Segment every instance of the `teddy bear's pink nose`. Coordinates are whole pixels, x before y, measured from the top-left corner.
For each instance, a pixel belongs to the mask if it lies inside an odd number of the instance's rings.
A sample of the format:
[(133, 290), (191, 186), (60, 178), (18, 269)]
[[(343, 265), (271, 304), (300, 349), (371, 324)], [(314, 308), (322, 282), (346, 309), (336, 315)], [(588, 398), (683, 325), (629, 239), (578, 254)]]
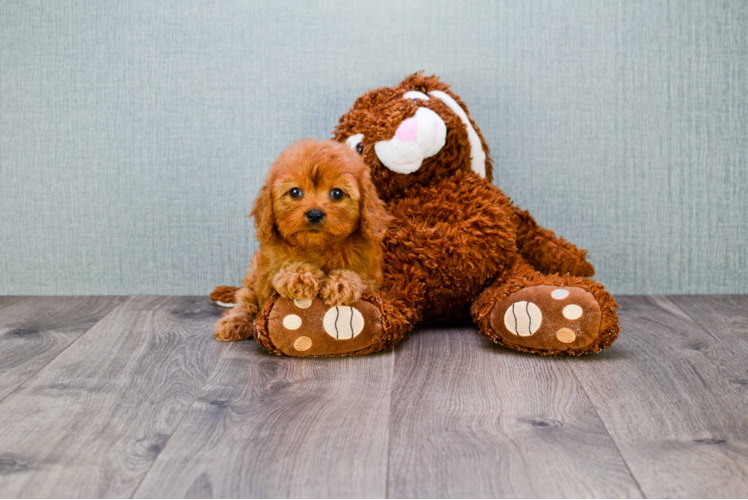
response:
[(403, 121), (397, 129), (395, 134), (395, 138), (403, 142), (411, 142), (417, 140), (418, 124), (415, 118), (410, 118)]

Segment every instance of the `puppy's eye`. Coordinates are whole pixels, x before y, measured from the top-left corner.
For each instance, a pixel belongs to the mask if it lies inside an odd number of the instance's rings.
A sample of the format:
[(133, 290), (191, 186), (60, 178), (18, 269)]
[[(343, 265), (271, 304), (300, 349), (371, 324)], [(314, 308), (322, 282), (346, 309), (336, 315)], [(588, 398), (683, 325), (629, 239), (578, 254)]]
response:
[(292, 198), (301, 198), (302, 196), (302, 191), (298, 188), (292, 188), (289, 193)]
[(364, 149), (362, 144), (360, 141), (356, 146), (356, 150), (359, 154), (363, 154)]
[(338, 188), (333, 188), (330, 193), (330, 196), (332, 199), (339, 200), (343, 198), (344, 194), (342, 190)]

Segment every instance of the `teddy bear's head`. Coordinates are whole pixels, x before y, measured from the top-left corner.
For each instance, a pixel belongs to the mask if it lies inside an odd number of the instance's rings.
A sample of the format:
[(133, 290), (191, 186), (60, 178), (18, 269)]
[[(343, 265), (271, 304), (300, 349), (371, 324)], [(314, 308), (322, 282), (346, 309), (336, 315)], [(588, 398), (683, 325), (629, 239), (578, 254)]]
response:
[(472, 171), (492, 181), (492, 163), (489, 157), (489, 150), (480, 131), (473, 121), (464, 102), (435, 76), (425, 77), (421, 71), (408, 77), (395, 87), (385, 87), (370, 91), (357, 99), (352, 107), (340, 120), (334, 132), (334, 139), (345, 143), (364, 157), (380, 196), (386, 200), (396, 197), (409, 187), (418, 184), (427, 184), (433, 180), (452, 175), (459, 171)]

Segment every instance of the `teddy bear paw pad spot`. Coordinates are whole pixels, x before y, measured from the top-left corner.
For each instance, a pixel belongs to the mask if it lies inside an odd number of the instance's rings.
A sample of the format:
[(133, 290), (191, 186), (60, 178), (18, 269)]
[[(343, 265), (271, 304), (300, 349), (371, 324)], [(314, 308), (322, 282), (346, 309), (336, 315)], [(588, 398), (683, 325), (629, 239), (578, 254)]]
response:
[(364, 319), (361, 313), (355, 308), (348, 306), (337, 306), (328, 310), (325, 315), (323, 321), (323, 326), (328, 335), (339, 340), (345, 340), (353, 338), (360, 334), (364, 327)]
[(570, 304), (563, 308), (562, 313), (564, 317), (570, 320), (575, 320), (581, 317), (583, 313), (582, 308), (578, 305), (574, 304)]
[(293, 314), (289, 314), (283, 318), (283, 326), (289, 330), (296, 330), (301, 327), (302, 323), (301, 318), (297, 315)]
[(300, 336), (294, 341), (293, 346), (297, 351), (302, 352), (309, 350), (312, 346), (312, 340), (308, 337), (304, 336)]
[(569, 291), (564, 289), (558, 289), (554, 290), (550, 293), (552, 298), (558, 300), (562, 300), (569, 296)]
[(295, 306), (301, 309), (306, 309), (310, 307), (312, 303), (312, 299), (310, 298), (307, 298), (303, 299), (294, 299), (294, 302)]
[(561, 342), (566, 343), (573, 343), (576, 338), (576, 334), (572, 329), (564, 327), (558, 330), (556, 334), (557, 339)]
[(539, 329), (542, 322), (542, 314), (538, 306), (531, 302), (525, 301), (519, 301), (511, 305), (506, 311), (504, 318), (504, 323), (508, 331), (519, 336), (531, 336)]

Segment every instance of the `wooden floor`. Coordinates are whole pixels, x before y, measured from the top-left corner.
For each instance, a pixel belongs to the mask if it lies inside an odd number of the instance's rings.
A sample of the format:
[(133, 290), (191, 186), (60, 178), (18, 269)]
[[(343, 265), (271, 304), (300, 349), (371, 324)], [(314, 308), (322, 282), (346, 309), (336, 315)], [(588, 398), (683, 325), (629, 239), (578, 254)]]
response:
[(674, 297), (619, 297), (622, 335), (610, 350), (581, 359), (546, 358), (505, 350), (480, 337), (472, 327), (419, 330), (392, 350), (364, 357), (312, 360), (274, 357), (263, 352), (254, 341), (227, 344), (214, 342), (211, 328), (222, 311), (203, 297), (0, 297), (0, 497), (726, 497), (748, 497), (748, 296), (682, 296)]

